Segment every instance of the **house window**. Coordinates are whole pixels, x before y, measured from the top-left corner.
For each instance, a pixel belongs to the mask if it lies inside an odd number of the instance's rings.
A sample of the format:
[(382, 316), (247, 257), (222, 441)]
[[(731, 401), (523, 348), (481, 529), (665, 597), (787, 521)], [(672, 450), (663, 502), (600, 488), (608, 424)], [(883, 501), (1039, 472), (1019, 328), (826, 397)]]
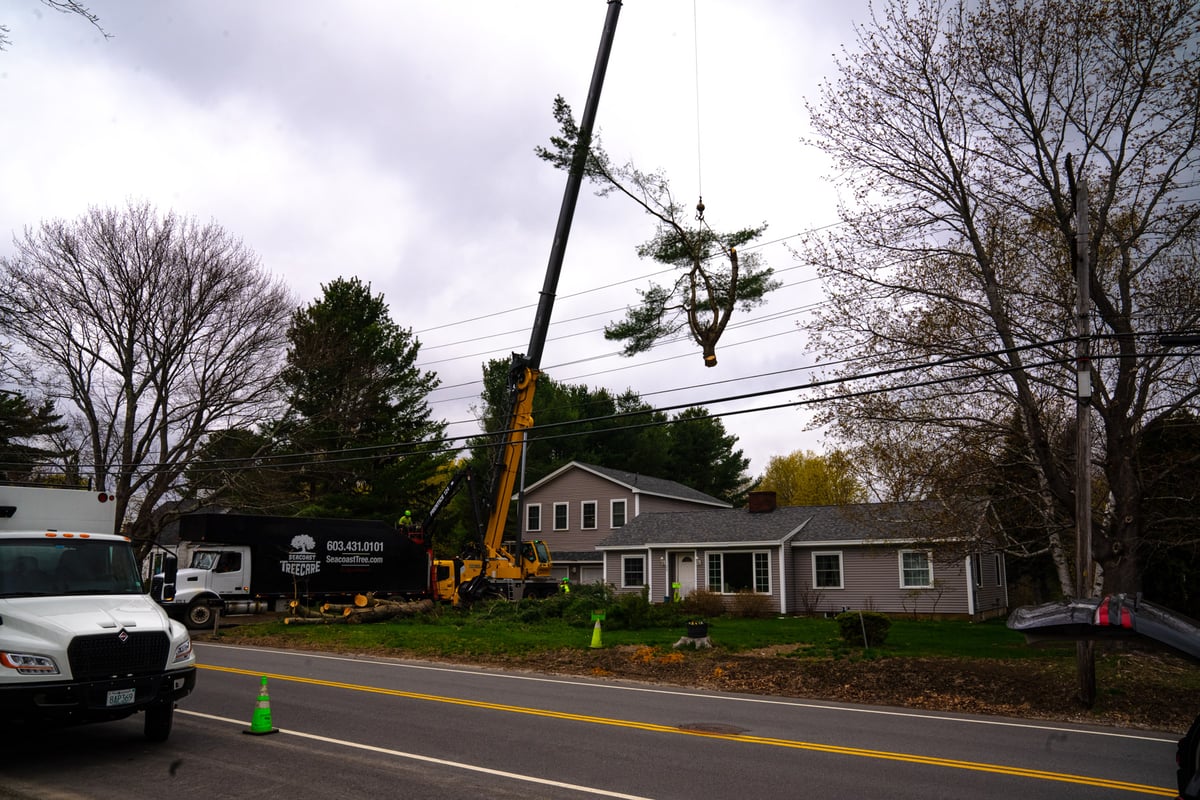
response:
[(842, 556), (840, 552), (814, 552), (812, 557), (813, 563), (814, 588), (834, 588), (839, 589), (843, 588), (842, 563)]
[(982, 553), (976, 553), (971, 557), (974, 583), (975, 587), (981, 587), (983, 584), (982, 567)]
[(568, 510), (569, 508), (569, 503), (554, 503), (554, 515), (553, 528), (555, 531), (568, 530), (569, 514)]
[(1003, 566), (1001, 553), (994, 553), (995, 579), (995, 585), (999, 586), (1003, 585)]
[(526, 507), (527, 522), (526, 520), (526, 530), (529, 532), (539, 532), (541, 529), (541, 509), (540, 504), (531, 504)]
[(597, 505), (596, 501), (583, 501), (581, 504), (581, 528), (587, 530), (593, 530), (597, 528)]
[(930, 557), (928, 551), (900, 551), (901, 588), (927, 588), (933, 585)]
[(622, 588), (640, 588), (645, 585), (645, 557), (640, 555), (635, 556), (622, 556)]
[(610, 505), (611, 523), (611, 528), (619, 528), (624, 526), (626, 522), (626, 501), (622, 499), (620, 500), (612, 500)]
[(708, 553), (708, 587), (710, 591), (727, 594), (735, 593), (739, 591), (750, 591), (767, 594), (771, 591), (770, 578), (769, 554), (764, 552)]

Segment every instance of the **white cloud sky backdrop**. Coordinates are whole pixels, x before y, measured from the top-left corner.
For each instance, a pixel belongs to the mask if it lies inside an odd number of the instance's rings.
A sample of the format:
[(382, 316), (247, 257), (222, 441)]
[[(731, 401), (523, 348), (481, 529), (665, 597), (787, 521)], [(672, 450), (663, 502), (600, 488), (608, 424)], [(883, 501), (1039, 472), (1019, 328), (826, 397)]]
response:
[[(79, 16), (58, 14), (35, 0), (9, 0), (0, 11), (12, 41), (0, 59), (0, 254), (12, 254), (12, 235), (49, 218), (76, 219), (93, 206), (121, 206), (130, 200), (223, 226), (257, 253), (264, 269), (284, 279), (301, 305), (319, 298), (323, 282), (356, 275), (385, 296), (396, 322), (418, 333), (424, 368), (436, 371), (444, 385), (430, 397), (435, 414), (459, 437), (474, 433), (482, 362), (526, 350), (566, 177), (536, 158), (532, 150), (556, 132), (550, 105), (559, 93), (581, 114), (607, 9), (604, 0), (457, 0), (453, 2), (282, 0), (90, 0), (108, 39)], [(797, 263), (784, 244), (788, 236), (835, 222), (836, 189), (822, 154), (800, 140), (806, 133), (805, 100), (816, 101), (820, 81), (833, 76), (833, 56), (867, 17), (866, 0), (838, 3), (786, 0), (625, 0), (598, 114), (599, 133), (612, 158), (665, 172), (676, 195), (692, 205), (702, 190), (708, 223), (720, 231), (768, 222), (761, 253), (785, 284), (765, 306), (733, 319), (717, 349), (719, 366), (705, 369), (697, 345), (680, 341), (628, 360), (602, 334), (603, 325), (620, 318), (660, 265), (638, 259), (634, 248), (653, 234), (652, 220), (622, 197), (597, 198), (586, 184), (577, 209), (541, 366), (557, 381), (636, 392), (654, 406), (703, 405), (722, 418), (760, 475), (771, 456), (823, 446), (803, 407), (730, 414), (802, 399), (800, 390), (731, 403), (723, 398), (806, 383), (813, 360), (795, 323), (823, 296), (811, 268)]]

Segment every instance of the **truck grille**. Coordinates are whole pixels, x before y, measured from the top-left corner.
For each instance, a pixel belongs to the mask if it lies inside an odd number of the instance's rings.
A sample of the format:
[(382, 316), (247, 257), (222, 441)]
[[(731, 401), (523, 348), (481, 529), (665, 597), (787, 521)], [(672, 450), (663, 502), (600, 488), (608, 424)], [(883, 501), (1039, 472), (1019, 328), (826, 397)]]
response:
[(165, 668), (170, 642), (165, 632), (134, 632), (123, 631), (117, 632), (75, 637), (67, 650), (72, 675), (78, 680), (97, 680), (159, 673)]

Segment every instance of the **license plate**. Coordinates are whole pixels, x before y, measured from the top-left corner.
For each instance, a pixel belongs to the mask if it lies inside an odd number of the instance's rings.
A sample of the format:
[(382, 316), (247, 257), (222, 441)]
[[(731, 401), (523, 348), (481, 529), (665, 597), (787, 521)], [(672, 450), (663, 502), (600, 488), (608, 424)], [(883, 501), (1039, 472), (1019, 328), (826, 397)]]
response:
[(111, 690), (107, 692), (107, 698), (106, 705), (110, 707), (134, 704), (136, 695), (136, 689), (130, 687), (129, 689)]

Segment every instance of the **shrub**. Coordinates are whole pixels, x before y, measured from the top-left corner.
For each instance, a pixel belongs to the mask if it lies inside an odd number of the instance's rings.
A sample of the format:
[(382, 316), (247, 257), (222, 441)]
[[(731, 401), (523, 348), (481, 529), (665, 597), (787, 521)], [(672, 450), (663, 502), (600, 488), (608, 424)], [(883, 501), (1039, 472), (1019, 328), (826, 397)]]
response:
[(885, 642), (891, 626), (891, 621), (885, 614), (871, 611), (852, 611), (841, 612), (834, 618), (838, 625), (842, 639), (848, 644), (855, 645), (862, 644), (865, 635), (868, 646), (880, 646)]
[(650, 611), (650, 605), (644, 592), (636, 594), (623, 594), (618, 597), (615, 604), (608, 613), (607, 621), (613, 623), (613, 628), (640, 629), (646, 627)]
[(720, 617), (725, 611), (724, 602), (721, 595), (704, 589), (697, 589), (684, 598), (680, 604), (683, 614), (690, 617), (705, 618)]
[(732, 609), (732, 616), (746, 618), (765, 618), (773, 615), (772, 600), (770, 596), (756, 593), (746, 590), (738, 592), (734, 597)]
[(667, 602), (667, 603), (650, 603), (646, 620), (647, 627), (673, 627), (683, 623), (688, 618), (682, 609), (680, 603)]
[(558, 600), (565, 602), (562, 613), (562, 619), (569, 625), (580, 627), (589, 627), (593, 626), (592, 613), (598, 611), (608, 612), (612, 608), (615, 601), (615, 593), (611, 585), (603, 583), (590, 583), (574, 587), (570, 593), (557, 595)]

